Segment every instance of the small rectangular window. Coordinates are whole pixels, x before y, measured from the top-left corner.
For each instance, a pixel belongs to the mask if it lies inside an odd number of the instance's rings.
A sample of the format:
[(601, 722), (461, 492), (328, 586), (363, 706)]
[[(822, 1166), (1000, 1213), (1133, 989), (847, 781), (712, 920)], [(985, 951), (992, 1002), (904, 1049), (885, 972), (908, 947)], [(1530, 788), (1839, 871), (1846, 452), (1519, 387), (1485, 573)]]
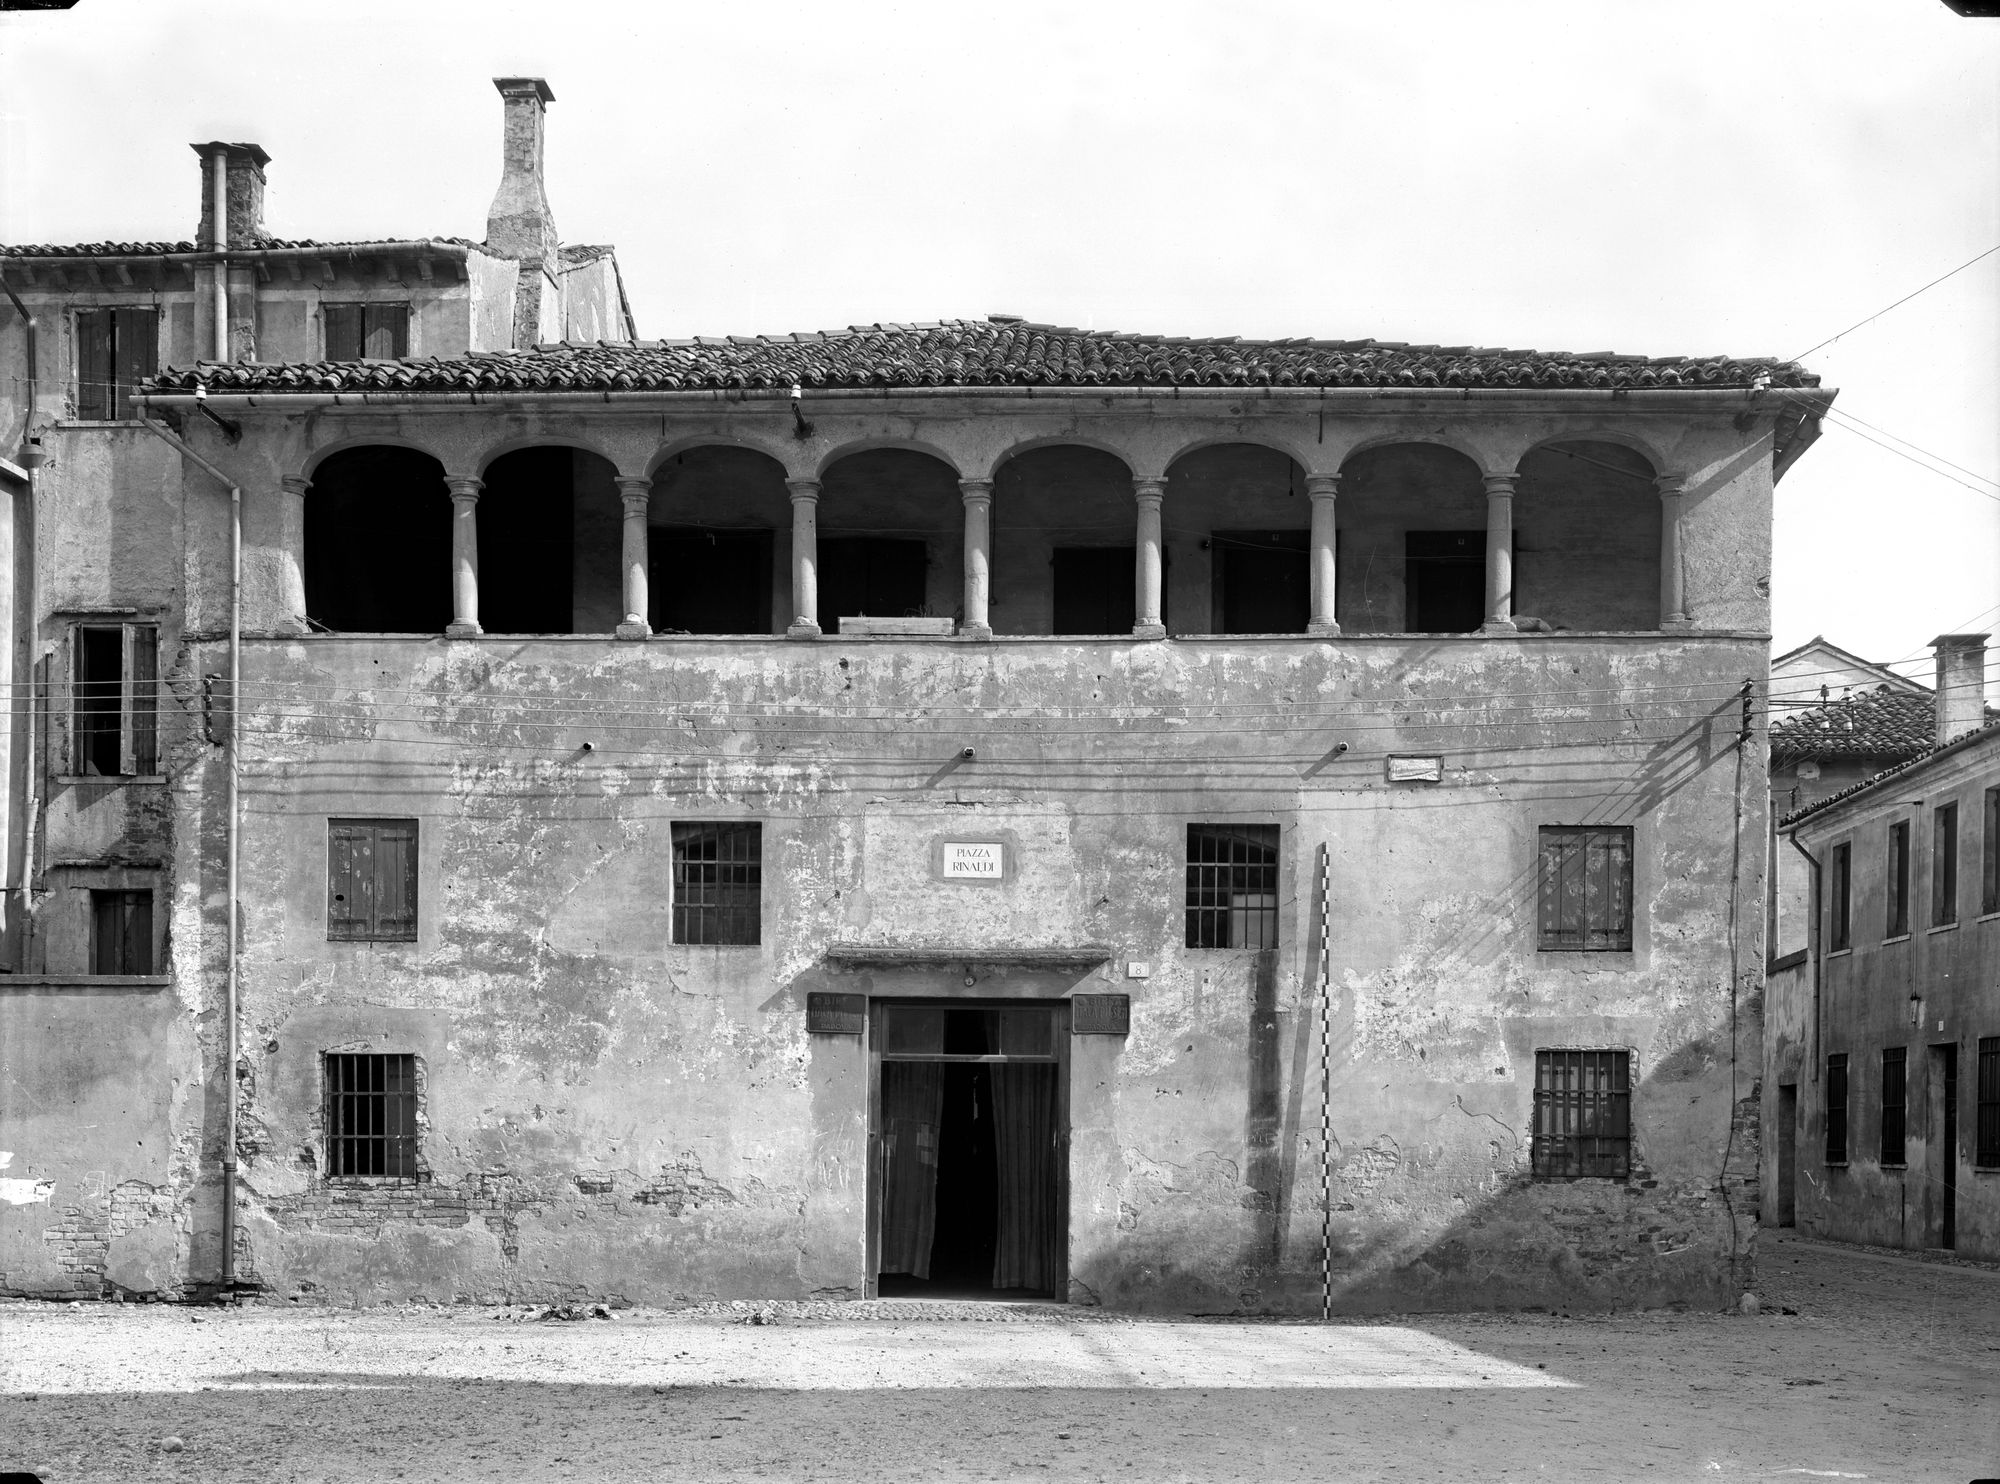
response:
[(675, 944), (755, 945), (761, 942), (761, 824), (756, 822), (690, 822), (672, 824), (673, 875), (672, 931)]
[(1848, 1070), (1847, 1054), (1832, 1054), (1827, 1057), (1824, 1098), (1825, 1163), (1832, 1165), (1846, 1164), (1847, 1160)]
[(1837, 951), (1851, 947), (1851, 845), (1843, 842), (1832, 849), (1829, 864), (1828, 939), (1832, 950)]
[(408, 355), (408, 304), (344, 303), (324, 303), (322, 307), (325, 359), (339, 361), (367, 359), (401, 359)]
[(328, 940), (333, 941), (415, 941), (417, 937), (417, 895), (418, 821), (410, 819), (329, 819)]
[(1886, 1048), (1882, 1054), (1880, 1162), (1884, 1165), (1902, 1165), (1905, 1161), (1905, 1118), (1906, 1059), (1905, 1048)]
[(1631, 827), (1603, 826), (1580, 827), (1546, 826), (1540, 828), (1539, 893), (1539, 948), (1543, 951), (1629, 951), (1632, 946), (1632, 870), (1633, 832)]
[(158, 371), (158, 310), (148, 307), (78, 309), (75, 313), (77, 382), (76, 409), (79, 420), (110, 421), (132, 420), (136, 415), (128, 402), (140, 382)]
[(404, 1054), (327, 1053), (325, 1061), (327, 1154), (326, 1173), (334, 1177), (372, 1176), (415, 1179), (418, 1175), (417, 1100), (415, 1056)]
[(1531, 1159), (1535, 1177), (1545, 1179), (1595, 1177), (1621, 1179), (1630, 1174), (1630, 1051), (1549, 1049), (1537, 1050)]
[(2000, 1036), (1980, 1038), (1977, 1043), (1977, 1087), (1975, 1144), (1975, 1164), (1983, 1168), (2000, 1168)]
[(107, 975), (150, 975), (154, 973), (153, 928), (153, 903), (151, 890), (94, 890), (90, 893), (92, 909), (91, 973)]
[(144, 776), (158, 772), (157, 740), (158, 724), (157, 631), (153, 625), (129, 624), (78, 624), (72, 635), (71, 771), (77, 775)]
[(1981, 912), (1986, 915), (2000, 910), (2000, 785), (1986, 789), (1983, 796), (1983, 836), (1981, 878)]
[(1909, 844), (1910, 827), (1907, 821), (1894, 824), (1889, 827), (1885, 878), (1886, 896), (1885, 936), (1892, 938), (1909, 934), (1909, 887), (1910, 867)]
[(1942, 926), (1958, 921), (1957, 858), (1957, 804), (1953, 802), (1936, 807), (1933, 816), (1933, 847), (1931, 865), (1932, 926)]
[(1187, 827), (1186, 910), (1186, 947), (1267, 949), (1277, 946), (1279, 827), (1274, 824), (1192, 824)]

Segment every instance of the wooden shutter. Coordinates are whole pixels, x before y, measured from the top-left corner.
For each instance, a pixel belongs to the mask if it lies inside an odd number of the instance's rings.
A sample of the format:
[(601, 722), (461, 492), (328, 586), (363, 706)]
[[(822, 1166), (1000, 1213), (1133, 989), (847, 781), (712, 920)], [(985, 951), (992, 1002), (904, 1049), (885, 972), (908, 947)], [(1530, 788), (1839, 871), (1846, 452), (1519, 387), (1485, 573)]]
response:
[(124, 660), (124, 769), (127, 774), (149, 775), (158, 773), (157, 629), (148, 625), (127, 625), (125, 629)]
[(155, 374), (158, 368), (158, 313), (149, 307), (112, 310), (114, 371), (111, 408), (107, 416), (114, 419), (132, 419), (137, 413), (128, 400), (142, 380)]
[(366, 358), (399, 359), (407, 354), (408, 305), (390, 304), (362, 306), (361, 354)]
[(322, 304), (325, 359), (339, 361), (361, 359), (363, 338), (362, 325), (362, 306), (354, 304)]
[(77, 396), (77, 416), (84, 420), (104, 420), (111, 417), (113, 371), (111, 310), (86, 308), (75, 313)]
[(415, 941), (416, 935), (417, 827), (415, 821), (383, 821), (376, 825), (374, 904), (376, 912), (375, 937), (387, 940)]
[(1631, 946), (1631, 878), (1632, 840), (1629, 828), (1548, 828), (1542, 829), (1539, 880), (1540, 945), (1543, 949), (1628, 950)]

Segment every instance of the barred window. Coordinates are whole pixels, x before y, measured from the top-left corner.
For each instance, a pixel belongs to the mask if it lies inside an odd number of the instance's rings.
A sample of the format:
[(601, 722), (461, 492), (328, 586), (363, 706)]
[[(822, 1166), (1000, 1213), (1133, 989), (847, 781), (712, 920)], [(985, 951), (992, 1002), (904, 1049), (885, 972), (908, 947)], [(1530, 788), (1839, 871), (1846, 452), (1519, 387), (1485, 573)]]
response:
[(2000, 1037), (1984, 1037), (1977, 1041), (1977, 1061), (1975, 1151), (1974, 1165), (1984, 1168), (2000, 1167)]
[(1906, 1110), (1906, 1047), (1886, 1048), (1882, 1054), (1880, 1162), (1884, 1165), (1901, 1165), (1905, 1163)]
[(761, 943), (761, 824), (756, 822), (677, 822), (672, 825), (673, 872), (672, 941), (683, 944), (750, 945)]
[(1187, 829), (1186, 906), (1186, 947), (1271, 949), (1278, 944), (1278, 883), (1279, 827), (1274, 824), (1190, 824)]
[(417, 1177), (417, 1098), (415, 1056), (404, 1054), (327, 1053), (325, 1059), (327, 1154), (326, 1173), (331, 1176)]
[(71, 772), (80, 775), (113, 776), (146, 776), (158, 772), (158, 711), (157, 628), (151, 624), (79, 624), (73, 631), (71, 651)]
[(1829, 918), (1828, 935), (1831, 951), (1847, 950), (1851, 945), (1851, 844), (1843, 843), (1834, 847), (1829, 860)]
[(1539, 894), (1539, 948), (1543, 951), (1629, 951), (1632, 946), (1632, 866), (1633, 832), (1630, 826), (1545, 826), (1540, 829)]
[(1589, 1177), (1624, 1178), (1630, 1174), (1630, 1051), (1551, 1049), (1537, 1051), (1532, 1152), (1533, 1174), (1542, 1179)]
[(415, 941), (417, 937), (417, 892), (418, 822), (414, 820), (368, 819), (333, 819), (329, 821), (328, 932), (329, 941)]
[(1846, 1054), (1828, 1055), (1824, 1088), (1825, 1163), (1833, 1166), (1847, 1163), (1848, 1059)]
[(1933, 926), (1944, 926), (1958, 921), (1957, 848), (1957, 804), (1953, 801), (1934, 810), (1933, 847), (1931, 866), (1932, 905), (1931, 922)]

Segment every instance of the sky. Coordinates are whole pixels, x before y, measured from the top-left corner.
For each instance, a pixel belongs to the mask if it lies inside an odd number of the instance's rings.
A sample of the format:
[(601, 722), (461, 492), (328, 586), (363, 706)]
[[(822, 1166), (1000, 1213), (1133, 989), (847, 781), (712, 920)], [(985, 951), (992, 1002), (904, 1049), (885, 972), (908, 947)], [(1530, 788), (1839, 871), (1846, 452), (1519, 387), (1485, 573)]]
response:
[[(2000, 243), (2000, 20), (1961, 19), (1935, 0), (1787, 0), (1606, 4), (1601, 0), (1282, 0), (697, 4), (600, 0), (346, 0), (334, 7), (260, 0), (83, 0), (71, 11), (0, 15), (0, 242), (191, 238), (200, 210), (195, 140), (254, 140), (270, 153), (267, 226), (281, 237), (480, 236), (499, 173), (499, 74), (549, 79), (548, 192), (564, 241), (615, 243), (641, 336), (744, 334), (1007, 314), (1058, 324), (1168, 334), (1347, 338), (1674, 355), (1799, 355)], [(1777, 487), (1773, 585), (1776, 651), (1817, 635), (1926, 679), (1933, 635), (2000, 625), (2000, 252), (1804, 358), (1840, 396), (1823, 435)]]

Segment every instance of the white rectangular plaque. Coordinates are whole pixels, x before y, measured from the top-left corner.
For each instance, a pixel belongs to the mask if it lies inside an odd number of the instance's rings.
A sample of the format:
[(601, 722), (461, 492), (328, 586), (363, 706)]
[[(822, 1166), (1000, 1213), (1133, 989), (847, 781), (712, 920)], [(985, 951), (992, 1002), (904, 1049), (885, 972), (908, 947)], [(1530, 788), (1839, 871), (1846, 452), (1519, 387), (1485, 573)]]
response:
[(1414, 756), (1392, 755), (1387, 758), (1387, 779), (1391, 782), (1440, 782), (1442, 774), (1442, 758), (1437, 756)]
[(967, 842), (945, 841), (942, 846), (942, 877), (947, 880), (1001, 881), (1004, 876), (1004, 843), (999, 841)]

